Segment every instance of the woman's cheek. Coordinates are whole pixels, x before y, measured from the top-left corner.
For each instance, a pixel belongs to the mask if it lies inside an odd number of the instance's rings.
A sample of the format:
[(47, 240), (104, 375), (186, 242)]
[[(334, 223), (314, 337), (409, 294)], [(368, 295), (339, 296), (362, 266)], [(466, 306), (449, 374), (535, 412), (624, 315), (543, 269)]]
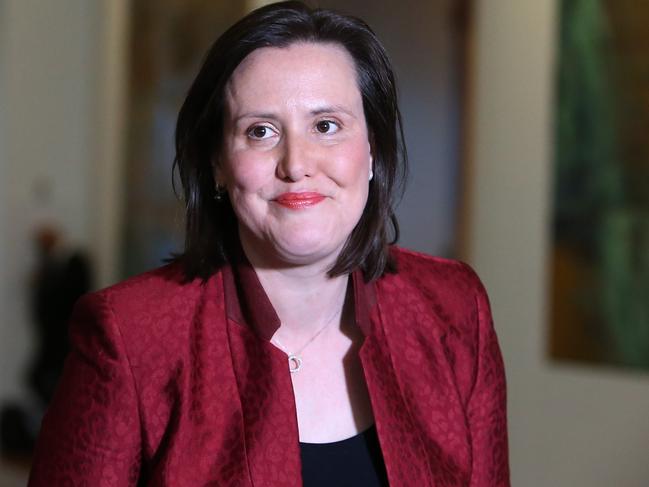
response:
[(233, 181), (236, 186), (242, 190), (248, 192), (255, 192), (263, 186), (267, 181), (270, 173), (272, 177), (272, 167), (268, 160), (252, 155), (243, 155), (232, 160), (232, 169)]
[(338, 181), (340, 186), (346, 186), (355, 185), (361, 182), (367, 182), (369, 175), (370, 159), (370, 155), (369, 151), (364, 144), (356, 144), (346, 147), (341, 147), (331, 159), (332, 163), (332, 177)]

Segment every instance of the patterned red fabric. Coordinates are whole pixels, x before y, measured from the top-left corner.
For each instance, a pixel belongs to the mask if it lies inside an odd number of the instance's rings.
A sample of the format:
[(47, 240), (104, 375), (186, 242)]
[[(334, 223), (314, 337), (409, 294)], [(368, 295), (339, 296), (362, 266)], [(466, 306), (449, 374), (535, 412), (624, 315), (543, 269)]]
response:
[[(173, 264), (85, 297), (78, 303), (71, 325), (72, 352), (57, 392), (42, 424), (29, 486), (259, 486), (296, 487), (302, 485), (296, 413), (285, 354), (266, 340), (279, 322), (251, 267), (225, 268), (203, 284), (199, 281), (183, 284), (180, 266)], [(449, 486), (491, 487), (509, 485), (504, 370), (484, 289), (475, 274), (464, 264), (394, 249), (400, 271), (367, 284), (359, 273), (352, 274), (357, 321), (366, 336), (360, 354), (390, 483), (392, 487)]]

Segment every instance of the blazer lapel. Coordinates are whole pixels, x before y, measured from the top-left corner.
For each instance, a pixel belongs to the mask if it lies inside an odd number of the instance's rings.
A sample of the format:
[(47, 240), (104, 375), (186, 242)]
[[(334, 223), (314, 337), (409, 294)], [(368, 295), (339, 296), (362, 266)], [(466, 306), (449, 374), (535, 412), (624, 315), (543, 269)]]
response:
[(470, 438), (464, 418), (465, 413), (450, 364), (454, 359), (450, 350), (460, 348), (456, 345), (449, 348), (449, 343), (458, 338), (451, 336), (452, 320), (436, 309), (430, 310), (417, 297), (419, 292), (402, 285), (398, 275), (385, 277), (376, 285), (377, 305), (372, 308), (371, 321), (376, 339), (367, 343), (367, 350), (361, 350), (361, 359), (368, 364), (366, 376), (374, 410), (380, 439), (383, 428), (385, 442), (381, 441), (391, 485), (433, 485), (448, 487), (464, 486), (469, 484), (471, 464)]
[(395, 371), (392, 357), (385, 336), (384, 328), (376, 301), (374, 284), (363, 282), (360, 274), (354, 273), (354, 281), (357, 322), (367, 335), (359, 353), (370, 397), (380, 444), (389, 480), (390, 487), (434, 486), (433, 480), (419, 426), (414, 420), (402, 393)]
[(285, 354), (267, 341), (279, 325), (279, 320), (253, 269), (245, 259), (241, 258), (236, 268), (227, 267), (223, 269), (224, 291), (227, 312), (228, 336), (233, 368), (237, 384), (242, 413), (246, 455), (252, 484), (256, 486), (300, 487), (302, 482), (297, 420), (293, 391)]
[(239, 391), (243, 416), (243, 424), (248, 464), (253, 485), (257, 486), (298, 487), (302, 486), (300, 453), (298, 440), (297, 419), (290, 378), (285, 356), (282, 352), (258, 337), (248, 328), (229, 320), (228, 331), (234, 370)]

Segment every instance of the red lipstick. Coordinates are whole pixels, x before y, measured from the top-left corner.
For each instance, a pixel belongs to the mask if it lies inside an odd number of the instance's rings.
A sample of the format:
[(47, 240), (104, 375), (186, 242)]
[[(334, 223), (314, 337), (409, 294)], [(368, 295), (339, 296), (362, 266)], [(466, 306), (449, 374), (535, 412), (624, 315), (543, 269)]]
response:
[(325, 196), (316, 192), (301, 192), (297, 193), (285, 193), (278, 196), (274, 201), (280, 205), (290, 209), (298, 210), (310, 207), (316, 205), (325, 199)]

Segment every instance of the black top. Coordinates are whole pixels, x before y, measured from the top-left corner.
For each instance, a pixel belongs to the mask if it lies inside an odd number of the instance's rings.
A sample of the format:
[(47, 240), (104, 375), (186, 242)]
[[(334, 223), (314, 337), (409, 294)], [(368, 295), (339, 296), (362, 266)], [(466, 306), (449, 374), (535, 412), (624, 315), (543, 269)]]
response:
[(302, 463), (302, 474), (304, 487), (384, 487), (388, 486), (387, 475), (379, 444), (375, 425), (365, 431), (347, 439), (331, 443), (318, 444), (314, 443), (300, 443)]

